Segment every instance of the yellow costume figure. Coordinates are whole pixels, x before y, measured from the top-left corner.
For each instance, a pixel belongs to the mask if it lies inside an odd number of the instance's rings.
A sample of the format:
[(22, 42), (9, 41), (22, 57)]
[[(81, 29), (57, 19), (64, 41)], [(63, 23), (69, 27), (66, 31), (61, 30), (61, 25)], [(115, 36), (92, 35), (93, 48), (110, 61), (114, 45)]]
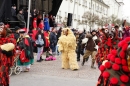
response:
[(68, 28), (64, 28), (62, 31), (62, 33), (61, 37), (60, 37), (58, 42), (59, 48), (58, 49), (62, 54), (61, 53), (62, 61), (62, 67), (63, 69), (67, 69), (70, 68), (72, 70), (78, 70), (79, 68), (77, 61), (76, 54), (75, 50), (76, 52), (76, 39), (72, 31)]

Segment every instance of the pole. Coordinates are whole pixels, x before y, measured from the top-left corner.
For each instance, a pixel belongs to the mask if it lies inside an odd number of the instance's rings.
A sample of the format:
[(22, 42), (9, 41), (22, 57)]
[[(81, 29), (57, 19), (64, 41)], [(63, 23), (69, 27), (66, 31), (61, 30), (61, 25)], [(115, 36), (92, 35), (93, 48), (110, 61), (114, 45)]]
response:
[(73, 11), (72, 22), (72, 27), (73, 29), (74, 18), (75, 6), (75, 4), (76, 0), (74, 0), (74, 4)]
[(28, 16), (27, 29), (27, 34), (29, 30), (30, 17), (30, 10), (31, 4), (31, 0), (29, 0), (28, 9)]

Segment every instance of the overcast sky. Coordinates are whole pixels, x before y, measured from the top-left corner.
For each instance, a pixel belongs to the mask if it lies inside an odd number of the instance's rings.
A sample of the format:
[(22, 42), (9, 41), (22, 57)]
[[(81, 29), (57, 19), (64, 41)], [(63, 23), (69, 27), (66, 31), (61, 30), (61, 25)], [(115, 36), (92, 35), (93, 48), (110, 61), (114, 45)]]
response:
[(123, 0), (124, 2), (123, 15), (124, 16), (128, 16), (130, 19), (130, 9), (129, 11), (130, 7), (130, 0)]

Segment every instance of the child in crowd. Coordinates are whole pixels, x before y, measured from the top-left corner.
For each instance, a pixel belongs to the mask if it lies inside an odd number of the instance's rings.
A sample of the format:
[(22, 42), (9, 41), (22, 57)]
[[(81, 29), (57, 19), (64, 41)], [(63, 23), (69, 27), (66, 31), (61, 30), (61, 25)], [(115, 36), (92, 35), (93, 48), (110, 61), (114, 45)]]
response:
[(55, 60), (57, 59), (53, 56), (52, 51), (49, 47), (48, 50), (46, 52), (46, 57), (45, 61), (50, 61)]

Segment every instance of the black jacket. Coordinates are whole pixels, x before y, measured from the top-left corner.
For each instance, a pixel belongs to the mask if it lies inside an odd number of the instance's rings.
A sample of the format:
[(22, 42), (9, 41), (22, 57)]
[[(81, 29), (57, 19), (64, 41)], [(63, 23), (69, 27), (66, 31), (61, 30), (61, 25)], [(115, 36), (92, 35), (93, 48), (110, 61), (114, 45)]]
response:
[(49, 37), (50, 41), (50, 45), (56, 45), (57, 43), (57, 37), (55, 33), (53, 32), (51, 32)]

